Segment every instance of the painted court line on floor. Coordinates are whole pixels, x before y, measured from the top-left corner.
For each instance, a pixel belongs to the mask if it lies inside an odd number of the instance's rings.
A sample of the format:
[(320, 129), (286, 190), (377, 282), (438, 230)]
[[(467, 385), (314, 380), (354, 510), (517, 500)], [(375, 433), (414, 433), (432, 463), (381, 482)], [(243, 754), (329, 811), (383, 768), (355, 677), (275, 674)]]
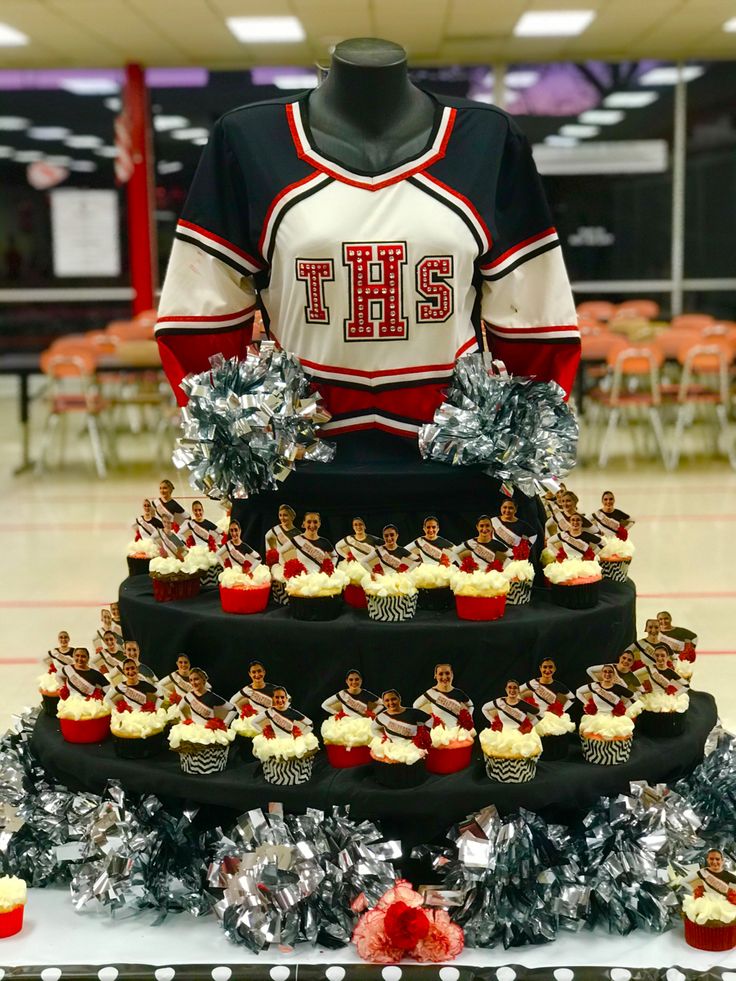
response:
[(105, 600), (6, 600), (0, 601), (0, 608), (5, 609), (20, 609), (71, 608), (104, 607), (109, 605), (110, 599)]

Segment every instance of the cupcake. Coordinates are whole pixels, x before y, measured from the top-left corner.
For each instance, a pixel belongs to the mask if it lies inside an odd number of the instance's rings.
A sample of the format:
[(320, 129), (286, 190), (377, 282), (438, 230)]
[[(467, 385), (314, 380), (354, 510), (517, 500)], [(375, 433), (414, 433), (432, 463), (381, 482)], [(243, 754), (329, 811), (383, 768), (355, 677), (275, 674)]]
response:
[(184, 560), (184, 566), (198, 573), (202, 587), (218, 587), (218, 578), (222, 568), (218, 554), (214, 552), (205, 544), (195, 544), (187, 550)]
[(322, 572), (302, 573), (286, 580), (286, 589), (289, 599), (289, 609), (295, 619), (306, 621), (323, 621), (336, 619), (341, 612), (343, 600), (342, 594), (349, 581), (347, 576), (336, 570), (330, 573)]
[(173, 557), (151, 559), (149, 566), (149, 574), (153, 583), (153, 594), (156, 602), (162, 602), (192, 598), (199, 593), (201, 584), (199, 570), (192, 568), (192, 564), (185, 568), (185, 562)]
[(353, 560), (348, 560), (338, 563), (337, 571), (343, 573), (349, 580), (344, 591), (343, 598), (348, 605), (357, 609), (367, 609), (367, 600), (363, 585), (365, 580), (370, 577), (370, 573), (360, 562)]
[(626, 762), (630, 757), (634, 730), (634, 721), (625, 714), (619, 715), (599, 712), (593, 715), (584, 714), (579, 724), (579, 731), (583, 756), (587, 762), (605, 765), (617, 765)]
[(59, 701), (59, 696), (63, 681), (60, 677), (55, 665), (52, 661), (48, 667), (47, 671), (40, 675), (37, 680), (42, 699), (42, 705), (44, 713), (54, 718), (57, 718), (57, 709)]
[(13, 876), (0, 876), (0, 938), (7, 938), (20, 932), (23, 925), (24, 910), (27, 899), (27, 890), (26, 883), (23, 879)]
[(695, 647), (688, 643), (678, 652), (674, 662), (674, 668), (678, 675), (684, 680), (688, 682), (692, 679), (696, 657)]
[(588, 609), (597, 605), (600, 582), (602, 577), (601, 568), (597, 560), (566, 559), (547, 564), (544, 568), (544, 575), (550, 584), (552, 600), (558, 605), (570, 609)]
[(550, 761), (564, 759), (568, 752), (569, 734), (575, 731), (575, 724), (568, 713), (561, 710), (559, 703), (555, 703), (555, 705), (548, 708), (541, 717), (539, 722), (535, 725), (535, 729), (541, 740), (545, 761)]
[(329, 716), (321, 725), (321, 734), (330, 765), (336, 768), (348, 768), (370, 763), (371, 759), (370, 747), (372, 740), (372, 720), (369, 716), (358, 717), (339, 712)]
[(509, 586), (509, 582), (502, 572), (494, 571), (476, 571), (468, 573), (457, 570), (453, 574), (451, 582), (454, 595), (457, 615), (460, 619), (482, 621), (496, 620), (504, 615)]
[[(227, 764), (229, 747), (235, 737), (235, 732), (222, 725), (203, 724), (186, 718), (183, 722), (173, 725), (169, 731), (168, 740), (170, 749), (178, 753), (182, 772), (199, 775), (223, 771)], [(210, 720), (217, 723), (221, 720)]]
[(529, 731), (524, 731), (520, 728), (510, 728), (505, 726), (500, 729), (489, 728), (481, 731), (479, 738), (480, 745), (484, 755), (487, 775), (490, 779), (505, 783), (521, 783), (530, 781), (535, 778), (537, 762), (543, 750), (540, 738), (534, 727), (530, 726)]
[(145, 575), (149, 573), (149, 566), (150, 560), (161, 555), (159, 543), (152, 538), (140, 538), (142, 539), (130, 541), (126, 547), (126, 553), (129, 576)]
[(736, 875), (725, 869), (722, 852), (716, 847), (707, 852), (706, 865), (695, 872), (685, 881), (693, 893), (684, 898), (682, 908), (685, 930), (685, 940), (692, 947), (708, 951), (726, 951), (736, 947)]
[(422, 783), (427, 773), (423, 763), (431, 746), (430, 727), (432, 723), (432, 717), (424, 711), (403, 706), (400, 693), (393, 688), (382, 693), (383, 708), (376, 714), (370, 751), (374, 764), (374, 775), (377, 782), (386, 787), (396, 790), (412, 788)]
[(678, 735), (684, 731), (689, 704), (689, 697), (686, 691), (673, 691), (655, 690), (651, 692), (639, 691), (637, 695), (637, 701), (642, 708), (638, 716), (638, 727), (642, 734), (655, 737)]
[(627, 580), (632, 559), (636, 548), (630, 540), (622, 540), (615, 536), (603, 536), (603, 545), (597, 555), (603, 577), (614, 581), (623, 582)]
[(109, 736), (111, 707), (101, 698), (72, 694), (65, 699), (59, 699), (57, 713), (63, 738), (68, 742), (79, 743), (94, 743), (103, 741)]
[(373, 576), (363, 584), (367, 599), (369, 617), (373, 620), (383, 622), (397, 622), (412, 619), (416, 614), (418, 592), (410, 573), (387, 573)]
[(268, 783), (279, 785), (299, 785), (307, 782), (311, 777), (314, 758), (319, 747), (318, 739), (307, 729), (303, 730), (295, 724), (290, 734), (285, 734), (267, 723), (254, 738), (252, 748), (253, 754), (262, 764), (264, 777)]
[(470, 764), (473, 745), (476, 734), (471, 714), (466, 710), (458, 720), (458, 725), (448, 726), (435, 720), (430, 732), (431, 746), (428, 752), (425, 765), (428, 772), (436, 774), (448, 774), (464, 769)]
[(259, 729), (253, 724), (256, 715), (251, 706), (243, 706), (238, 717), (231, 723), (230, 728), (234, 735), (233, 749), (246, 761), (252, 760), (252, 739), (259, 734)]
[(409, 574), (418, 591), (417, 602), (417, 608), (421, 610), (440, 611), (450, 609), (453, 604), (453, 598), (451, 583), (454, 567), (437, 564), (423, 563), (412, 570)]
[(165, 749), (165, 739), (164, 734), (168, 719), (166, 710), (162, 708), (151, 711), (116, 708), (111, 715), (110, 727), (114, 750), (119, 757), (131, 759), (141, 759), (150, 757)]
[(534, 568), (531, 562), (527, 560), (512, 560), (503, 567), (503, 574), (509, 582), (509, 590), (506, 602), (510, 605), (528, 605), (531, 600), (533, 582), (535, 574)]
[(270, 593), (271, 583), (271, 574), (267, 566), (260, 564), (246, 572), (242, 572), (234, 568), (224, 569), (219, 575), (220, 598), (223, 611), (228, 613), (243, 614), (259, 613), (264, 611), (267, 605)]

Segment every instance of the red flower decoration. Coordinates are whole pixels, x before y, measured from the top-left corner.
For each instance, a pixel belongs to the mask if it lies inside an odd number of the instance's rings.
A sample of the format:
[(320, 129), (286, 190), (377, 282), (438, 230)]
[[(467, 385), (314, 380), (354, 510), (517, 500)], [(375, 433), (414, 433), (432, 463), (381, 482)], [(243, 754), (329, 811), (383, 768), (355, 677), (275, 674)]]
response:
[(492, 721), (490, 727), (492, 731), (499, 732), (503, 730), (503, 722), (499, 716), (495, 716)]
[(52, 661), (49, 665), (48, 672), (52, 674), (57, 672), (57, 668)]
[(141, 541), (142, 537), (140, 533), (140, 530), (137, 530), (135, 536), (134, 541)]
[(269, 548), (266, 553), (265, 559), (266, 563), (269, 567), (273, 565), (278, 563), (279, 559), (279, 554), (277, 548)]
[(295, 738), (302, 736), (302, 730), (296, 725), (295, 724), (292, 728), (292, 736)]
[(265, 738), (270, 739), (275, 739), (275, 733), (272, 726), (268, 724), (262, 728), (262, 734)]
[(596, 715), (598, 711), (597, 705), (593, 699), (589, 698), (586, 702), (583, 710), (585, 714), (590, 715)]
[(320, 567), (320, 571), (328, 575), (332, 575), (335, 571), (334, 564), (331, 559), (328, 557), (323, 560)]
[(736, 890), (732, 889), (729, 889), (726, 896), (728, 902), (732, 904), (732, 905), (736, 905)]
[(556, 701), (549, 705), (547, 709), (547, 713), (550, 713), (560, 718), (564, 713), (564, 708), (561, 702)]
[(87, 696), (87, 700), (104, 701), (104, 695), (103, 691), (99, 688), (95, 687), (91, 695)]
[(129, 704), (123, 699), (119, 699), (115, 704), (116, 710), (120, 713), (131, 712), (132, 710)]
[(220, 719), (215, 717), (207, 720), (205, 724), (205, 728), (211, 730), (226, 730), (227, 728), (222, 719)]
[(179, 692), (173, 691), (169, 696), (169, 700), (170, 704), (175, 705), (179, 704), (182, 700), (182, 696), (177, 693)]
[(240, 713), (240, 718), (244, 719), (252, 717), (256, 715), (257, 713), (253, 706), (249, 703), (247, 703), (242, 706)]
[(195, 545), (195, 539), (193, 535), (194, 534), (190, 534), (185, 540), (186, 545), (191, 548)]
[(450, 567), (451, 563), (449, 556), (443, 552), (439, 561), (439, 565), (446, 567)]
[(526, 696), (525, 701), (529, 704), (534, 705), (532, 706), (538, 707), (538, 703), (533, 695), (530, 694)]
[(447, 911), (443, 910), (436, 910), (427, 912), (430, 923), (430, 927), (426, 936), (417, 945), (411, 955), (418, 961), (446, 962), (455, 958), (462, 952), (464, 945), (464, 933), (461, 927), (452, 922)]
[(564, 548), (560, 547), (556, 554), (556, 561), (562, 563), (566, 558), (566, 554)]
[(285, 579), (290, 579), (306, 573), (307, 569), (299, 559), (294, 558), (288, 560), (284, 565), (283, 573)]
[(519, 732), (523, 734), (528, 734), (532, 732), (533, 727), (528, 717), (522, 722), (519, 727)]
[(180, 524), (176, 522), (172, 522), (172, 530), (176, 533), (178, 533), (180, 529)]
[(384, 929), (390, 944), (405, 951), (411, 950), (428, 934), (430, 925), (426, 913), (420, 908), (408, 905), (401, 900), (390, 905), (386, 911), (384, 921)]
[(620, 525), (616, 532), (616, 536), (619, 540), (623, 541), (627, 540), (629, 536), (628, 534), (628, 530)]
[(214, 554), (217, 550), (217, 544), (213, 536), (211, 534), (208, 539), (208, 550)]
[(151, 701), (146, 701), (141, 707), (141, 711), (147, 713), (154, 713), (156, 710), (156, 706), (155, 702)]
[(457, 718), (459, 727), (468, 731), (472, 730), (474, 727), (473, 719), (471, 713), (466, 709), (462, 709)]
[(695, 898), (702, 898), (705, 893), (705, 889), (703, 884), (697, 884), (693, 890), (693, 894)]
[(492, 571), (503, 572), (503, 561), (499, 559), (495, 559), (493, 562), (488, 564), (486, 570), (488, 572)]
[(251, 560), (247, 560), (243, 562), (241, 571), (244, 573), (248, 573), (252, 565)]
[(225, 568), (232, 568), (232, 563), (230, 558), (226, 558), (223, 564)]
[(338, 712), (335, 713), (333, 717), (336, 719), (342, 719), (347, 717), (347, 713), (341, 708)]
[(530, 546), (527, 539), (523, 538), (518, 545), (514, 546), (512, 550), (513, 558), (516, 560), (528, 560), (530, 553)]
[(446, 727), (444, 721), (438, 716), (432, 713), (432, 728), (442, 727), (442, 728)]
[(636, 659), (632, 665), (632, 671), (636, 672), (644, 668), (644, 663), (640, 659)]
[(227, 533), (222, 533), (221, 536), (220, 545), (224, 545), (228, 542), (229, 538)]
[(376, 717), (374, 712), (370, 710), (366, 710), (365, 716), (370, 719), (375, 719), (375, 716)]
[(679, 655), (679, 660), (693, 662), (696, 660), (696, 653), (694, 645), (690, 642), (686, 642), (683, 649)]
[(372, 571), (372, 574), (377, 575), (381, 575), (383, 571), (383, 569), (381, 564), (380, 562), (375, 564), (371, 571)]
[(477, 563), (471, 554), (468, 554), (463, 557), (460, 568), (464, 573), (471, 573), (478, 570), (478, 565)]
[(674, 685), (670, 685), (665, 689), (665, 693), (668, 695), (676, 695), (678, 690), (676, 686)]
[(617, 717), (624, 716), (626, 712), (626, 705), (620, 698), (619, 700), (612, 710), (612, 715)]
[(401, 563), (398, 568), (398, 572), (403, 573), (407, 572), (409, 568), (407, 564)]
[(429, 729), (423, 725), (418, 725), (416, 733), (412, 740), (413, 744), (422, 750), (428, 750), (431, 746), (431, 738)]
[(356, 561), (355, 557), (351, 550), (349, 548), (346, 557), (348, 561)]
[(193, 725), (195, 721), (191, 718), (187, 718), (183, 720), (182, 724), (187, 725)]
[(595, 559), (595, 554), (591, 546), (589, 546), (583, 555), (583, 560), (587, 561), (591, 561)]

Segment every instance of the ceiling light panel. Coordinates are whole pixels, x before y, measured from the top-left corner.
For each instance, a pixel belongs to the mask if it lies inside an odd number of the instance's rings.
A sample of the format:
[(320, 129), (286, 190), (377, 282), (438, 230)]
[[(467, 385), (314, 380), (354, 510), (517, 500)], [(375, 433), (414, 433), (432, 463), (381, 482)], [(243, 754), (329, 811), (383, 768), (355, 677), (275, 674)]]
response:
[(189, 126), (190, 120), (180, 115), (172, 115), (160, 114), (153, 117), (153, 121), (154, 129), (158, 132), (165, 132)]
[(71, 132), (68, 128), (56, 126), (36, 126), (29, 129), (27, 133), (30, 138), (43, 141), (51, 141), (62, 140), (69, 136)]
[(581, 34), (591, 23), (595, 17), (595, 11), (589, 10), (531, 10), (522, 14), (513, 29), (513, 34), (518, 37), (548, 37), (575, 36)]
[(540, 77), (538, 72), (530, 70), (515, 70), (505, 72), (504, 79), (504, 83), (507, 88), (518, 89), (528, 88), (536, 84)]
[(82, 76), (66, 78), (60, 83), (60, 88), (71, 93), (76, 95), (95, 96), (110, 96), (119, 91), (120, 87), (118, 83), (111, 79), (102, 77), (87, 77)]
[(651, 69), (639, 77), (639, 84), (646, 85), (676, 85), (680, 78), (686, 83), (696, 79), (704, 74), (704, 68), (696, 65), (686, 65), (681, 70), (676, 66), (661, 66)]
[(659, 96), (657, 92), (643, 91), (624, 91), (612, 93), (604, 98), (603, 103), (605, 107), (613, 109), (640, 108), (646, 107), (656, 101)]
[(291, 16), (261, 17), (226, 17), (226, 23), (228, 28), (238, 41), (245, 43), (273, 43), (298, 42), (305, 39), (305, 31), (298, 18)]
[(582, 139), (591, 138), (597, 136), (600, 132), (599, 127), (593, 125), (577, 124), (568, 124), (561, 127), (559, 131), (560, 135)]
[(172, 130), (171, 135), (174, 139), (181, 140), (192, 140), (202, 139), (206, 142), (209, 136), (209, 132), (206, 128), (198, 127), (188, 127), (180, 129)]
[(723, 24), (723, 30), (730, 33), (732, 32), (736, 32), (736, 17), (732, 17)]
[(607, 109), (598, 109), (588, 110), (580, 114), (578, 118), (580, 123), (596, 125), (613, 125), (619, 123), (625, 118), (625, 114), (622, 110), (606, 108)]
[(0, 116), (0, 131), (21, 131), (26, 129), (30, 124), (30, 120), (22, 117), (10, 116)]
[(24, 164), (34, 162), (43, 159), (44, 155), (42, 151), (38, 150), (19, 150), (14, 153), (13, 158), (15, 162)]
[(23, 46), (28, 44), (30, 39), (27, 35), (8, 24), (0, 22), (0, 46), (11, 47)]
[(64, 140), (65, 145), (72, 149), (93, 149), (103, 145), (103, 139), (94, 135), (79, 135), (71, 135)]
[(567, 148), (571, 148), (579, 145), (579, 140), (573, 137), (560, 135), (561, 134), (553, 134), (546, 136), (544, 141), (548, 146)]

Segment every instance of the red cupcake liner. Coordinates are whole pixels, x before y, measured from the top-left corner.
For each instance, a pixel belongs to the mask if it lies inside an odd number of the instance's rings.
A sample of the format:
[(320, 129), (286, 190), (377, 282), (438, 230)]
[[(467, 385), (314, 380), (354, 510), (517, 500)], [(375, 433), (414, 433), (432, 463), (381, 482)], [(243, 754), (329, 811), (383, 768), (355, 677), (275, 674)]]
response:
[(111, 719), (110, 714), (99, 718), (92, 719), (76, 720), (60, 718), (59, 721), (62, 735), (65, 740), (72, 743), (94, 743), (101, 742), (107, 739), (110, 733), (110, 725)]
[(733, 949), (736, 945), (736, 922), (719, 926), (700, 925), (684, 917), (685, 940), (691, 947), (706, 951), (724, 951)]
[(466, 596), (455, 594), (455, 600), (456, 610), (458, 618), (466, 620), (483, 621), (495, 620), (504, 617), (506, 602), (506, 595), (487, 597)]
[(366, 609), (368, 605), (366, 595), (362, 586), (354, 584), (350, 584), (344, 589), (343, 597), (346, 603), (352, 607), (358, 609)]
[(425, 760), (426, 771), (435, 774), (447, 774), (460, 771), (470, 765), (473, 745), (470, 743), (466, 746), (447, 748), (430, 747)]
[(267, 606), (271, 588), (270, 582), (262, 586), (241, 589), (227, 588), (220, 585), (220, 593), (221, 605), (224, 612), (236, 614), (253, 614), (263, 612)]
[(5, 912), (0, 912), (0, 938), (6, 938), (19, 933), (23, 926), (24, 906), (25, 905), (21, 904)]
[(333, 744), (325, 744), (325, 749), (330, 765), (335, 768), (350, 768), (365, 765), (371, 763), (370, 746), (361, 746), (349, 747)]
[(158, 602), (164, 602), (191, 598), (199, 594), (201, 584), (199, 576), (195, 576), (186, 579), (176, 580), (165, 580), (152, 577), (154, 599)]

